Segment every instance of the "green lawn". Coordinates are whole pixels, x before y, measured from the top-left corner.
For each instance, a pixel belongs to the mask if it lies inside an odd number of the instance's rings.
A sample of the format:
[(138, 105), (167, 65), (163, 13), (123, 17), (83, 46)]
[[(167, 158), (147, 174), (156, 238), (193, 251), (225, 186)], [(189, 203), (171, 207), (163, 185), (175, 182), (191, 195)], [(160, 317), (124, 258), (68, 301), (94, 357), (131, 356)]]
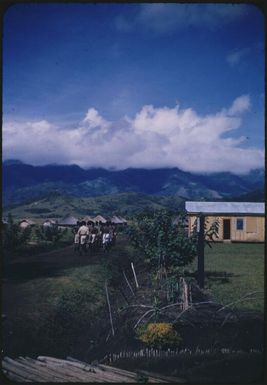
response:
[(235, 304), (236, 307), (243, 310), (255, 310), (263, 312), (264, 306), (263, 292), (264, 290), (264, 244), (253, 244), (237, 243), (229, 244), (217, 243), (212, 245), (212, 248), (205, 248), (205, 268), (206, 276), (205, 285), (217, 301), (223, 304), (228, 304), (232, 302), (237, 301), (244, 296), (255, 291), (260, 292), (243, 301)]

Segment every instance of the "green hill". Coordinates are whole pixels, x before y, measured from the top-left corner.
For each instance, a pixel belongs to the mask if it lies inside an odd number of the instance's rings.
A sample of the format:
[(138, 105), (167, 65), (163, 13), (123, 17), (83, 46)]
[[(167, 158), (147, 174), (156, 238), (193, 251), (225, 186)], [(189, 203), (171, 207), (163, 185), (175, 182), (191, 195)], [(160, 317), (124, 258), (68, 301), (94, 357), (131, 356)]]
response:
[(77, 217), (81, 217), (87, 215), (96, 215), (100, 213), (103, 215), (112, 215), (117, 214), (129, 217), (146, 209), (160, 209), (167, 208), (173, 210), (184, 210), (184, 199), (177, 196), (168, 197), (164, 196), (155, 196), (138, 193), (120, 193), (100, 196), (98, 197), (76, 197), (64, 195), (57, 193), (49, 193), (46, 197), (21, 205), (6, 208), (3, 212), (3, 216), (7, 216), (10, 212), (14, 218), (30, 218), (34, 219), (61, 218), (67, 215), (72, 215)]

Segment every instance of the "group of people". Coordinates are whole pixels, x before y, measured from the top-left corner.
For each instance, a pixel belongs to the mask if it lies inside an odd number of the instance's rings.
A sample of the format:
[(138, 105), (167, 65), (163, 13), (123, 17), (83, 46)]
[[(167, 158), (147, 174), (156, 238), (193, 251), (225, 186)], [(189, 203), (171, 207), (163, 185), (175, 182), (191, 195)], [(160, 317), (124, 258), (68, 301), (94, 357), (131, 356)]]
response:
[(92, 252), (96, 252), (101, 249), (106, 252), (110, 250), (111, 246), (115, 244), (116, 238), (116, 234), (114, 226), (110, 225), (100, 225), (96, 226), (93, 224), (88, 223), (87, 225), (85, 221), (80, 223), (80, 226), (75, 227), (73, 231), (74, 233), (74, 250), (80, 254), (80, 255), (84, 255)]

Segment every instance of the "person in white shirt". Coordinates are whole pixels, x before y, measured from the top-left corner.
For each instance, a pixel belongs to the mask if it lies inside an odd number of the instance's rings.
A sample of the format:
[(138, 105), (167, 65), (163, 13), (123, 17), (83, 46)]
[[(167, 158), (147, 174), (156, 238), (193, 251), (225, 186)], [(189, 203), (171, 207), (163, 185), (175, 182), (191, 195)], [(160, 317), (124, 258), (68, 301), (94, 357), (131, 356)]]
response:
[(102, 239), (102, 243), (104, 251), (107, 251), (108, 250), (110, 235), (109, 233), (105, 231), (103, 234)]
[(81, 226), (78, 231), (79, 238), (80, 250), (85, 254), (86, 252), (86, 248), (87, 240), (89, 236), (89, 231), (88, 227), (87, 227), (85, 222), (83, 221), (81, 224)]

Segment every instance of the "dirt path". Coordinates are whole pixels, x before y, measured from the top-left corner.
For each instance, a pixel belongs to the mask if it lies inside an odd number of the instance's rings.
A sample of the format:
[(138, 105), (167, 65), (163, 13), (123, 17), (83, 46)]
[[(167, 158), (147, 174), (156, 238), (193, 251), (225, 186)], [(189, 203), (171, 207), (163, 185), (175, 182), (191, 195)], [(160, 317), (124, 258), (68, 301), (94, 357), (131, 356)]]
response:
[(104, 254), (102, 250), (98, 251), (93, 254), (80, 255), (74, 251), (73, 245), (64, 248), (26, 257), (18, 257), (5, 266), (3, 270), (3, 275), (4, 281), (9, 280), (24, 281), (24, 280), (56, 275), (61, 270), (98, 263), (105, 258), (107, 258), (107, 254)]

